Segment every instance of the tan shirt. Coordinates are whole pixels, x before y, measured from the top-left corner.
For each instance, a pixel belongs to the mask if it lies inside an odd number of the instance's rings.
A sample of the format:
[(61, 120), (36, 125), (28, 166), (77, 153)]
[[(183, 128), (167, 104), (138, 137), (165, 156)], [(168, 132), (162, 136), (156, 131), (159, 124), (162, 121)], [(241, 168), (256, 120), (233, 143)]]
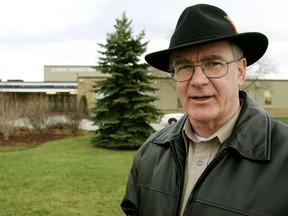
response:
[(219, 147), (231, 134), (240, 112), (240, 108), (237, 113), (222, 127), (216, 132), (208, 138), (203, 138), (196, 135), (193, 131), (188, 117), (186, 121), (182, 132), (185, 141), (187, 157), (186, 155), (186, 161), (184, 179), (181, 208), (180, 211), (180, 215), (183, 215), (184, 210), (190, 194), (196, 182), (208, 165), (213, 159), (218, 151)]

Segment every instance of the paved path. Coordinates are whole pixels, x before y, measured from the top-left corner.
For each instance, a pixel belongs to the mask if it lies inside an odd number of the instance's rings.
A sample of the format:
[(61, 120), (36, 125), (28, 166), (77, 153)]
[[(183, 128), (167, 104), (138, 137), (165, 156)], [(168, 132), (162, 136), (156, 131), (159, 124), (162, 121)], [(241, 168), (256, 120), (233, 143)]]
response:
[[(92, 131), (97, 129), (98, 127), (94, 125), (93, 126), (93, 122), (86, 119), (85, 119), (81, 121), (80, 127), (81, 129), (90, 131), (90, 130)], [(151, 126), (157, 131), (165, 127), (166, 126), (161, 124), (155, 123), (151, 123)]]

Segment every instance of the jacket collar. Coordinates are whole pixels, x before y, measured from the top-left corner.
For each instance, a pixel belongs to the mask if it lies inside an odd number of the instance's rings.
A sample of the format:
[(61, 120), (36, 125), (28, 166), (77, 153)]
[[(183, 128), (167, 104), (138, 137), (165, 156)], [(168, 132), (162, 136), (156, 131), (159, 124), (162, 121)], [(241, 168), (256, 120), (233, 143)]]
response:
[[(231, 136), (220, 146), (220, 151), (225, 148), (229, 147), (234, 149), (239, 152), (242, 156), (254, 160), (270, 160), (271, 138), (271, 125), (270, 118), (263, 108), (262, 108), (249, 96), (243, 91), (239, 91), (239, 97), (243, 99), (243, 103), (241, 111), (238, 119), (233, 130)], [(182, 130), (184, 125), (187, 118), (187, 113), (176, 124), (172, 124), (163, 129), (152, 141), (153, 143), (158, 144), (175, 145), (175, 149), (182, 152), (185, 151), (185, 147), (184, 140), (182, 136)]]
[(259, 160), (270, 160), (271, 146), (271, 120), (266, 111), (255, 102), (248, 94), (240, 90), (239, 97), (243, 99), (244, 102), (238, 119), (230, 137), (223, 143), (223, 147), (227, 146), (233, 148), (238, 151), (241, 155), (250, 159)]

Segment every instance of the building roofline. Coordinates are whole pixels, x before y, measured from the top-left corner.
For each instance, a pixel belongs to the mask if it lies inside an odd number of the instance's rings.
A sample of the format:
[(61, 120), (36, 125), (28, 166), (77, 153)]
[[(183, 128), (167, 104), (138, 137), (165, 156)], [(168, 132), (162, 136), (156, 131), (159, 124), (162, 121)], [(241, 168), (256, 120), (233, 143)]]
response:
[(78, 90), (78, 83), (76, 82), (0, 82), (0, 92), (21, 92), (25, 93), (30, 92), (55, 92), (59, 93), (64, 92), (62, 93), (71, 92), (76, 93)]

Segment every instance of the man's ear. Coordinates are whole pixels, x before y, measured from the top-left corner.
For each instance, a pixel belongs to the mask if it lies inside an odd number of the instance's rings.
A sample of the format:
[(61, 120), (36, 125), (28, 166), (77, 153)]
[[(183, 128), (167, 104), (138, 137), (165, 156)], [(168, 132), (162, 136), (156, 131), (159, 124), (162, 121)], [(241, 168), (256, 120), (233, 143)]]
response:
[(246, 78), (246, 74), (247, 64), (246, 58), (241, 58), (243, 59), (239, 60), (237, 67), (238, 68), (237, 77), (238, 81), (238, 85), (241, 86), (244, 84)]

